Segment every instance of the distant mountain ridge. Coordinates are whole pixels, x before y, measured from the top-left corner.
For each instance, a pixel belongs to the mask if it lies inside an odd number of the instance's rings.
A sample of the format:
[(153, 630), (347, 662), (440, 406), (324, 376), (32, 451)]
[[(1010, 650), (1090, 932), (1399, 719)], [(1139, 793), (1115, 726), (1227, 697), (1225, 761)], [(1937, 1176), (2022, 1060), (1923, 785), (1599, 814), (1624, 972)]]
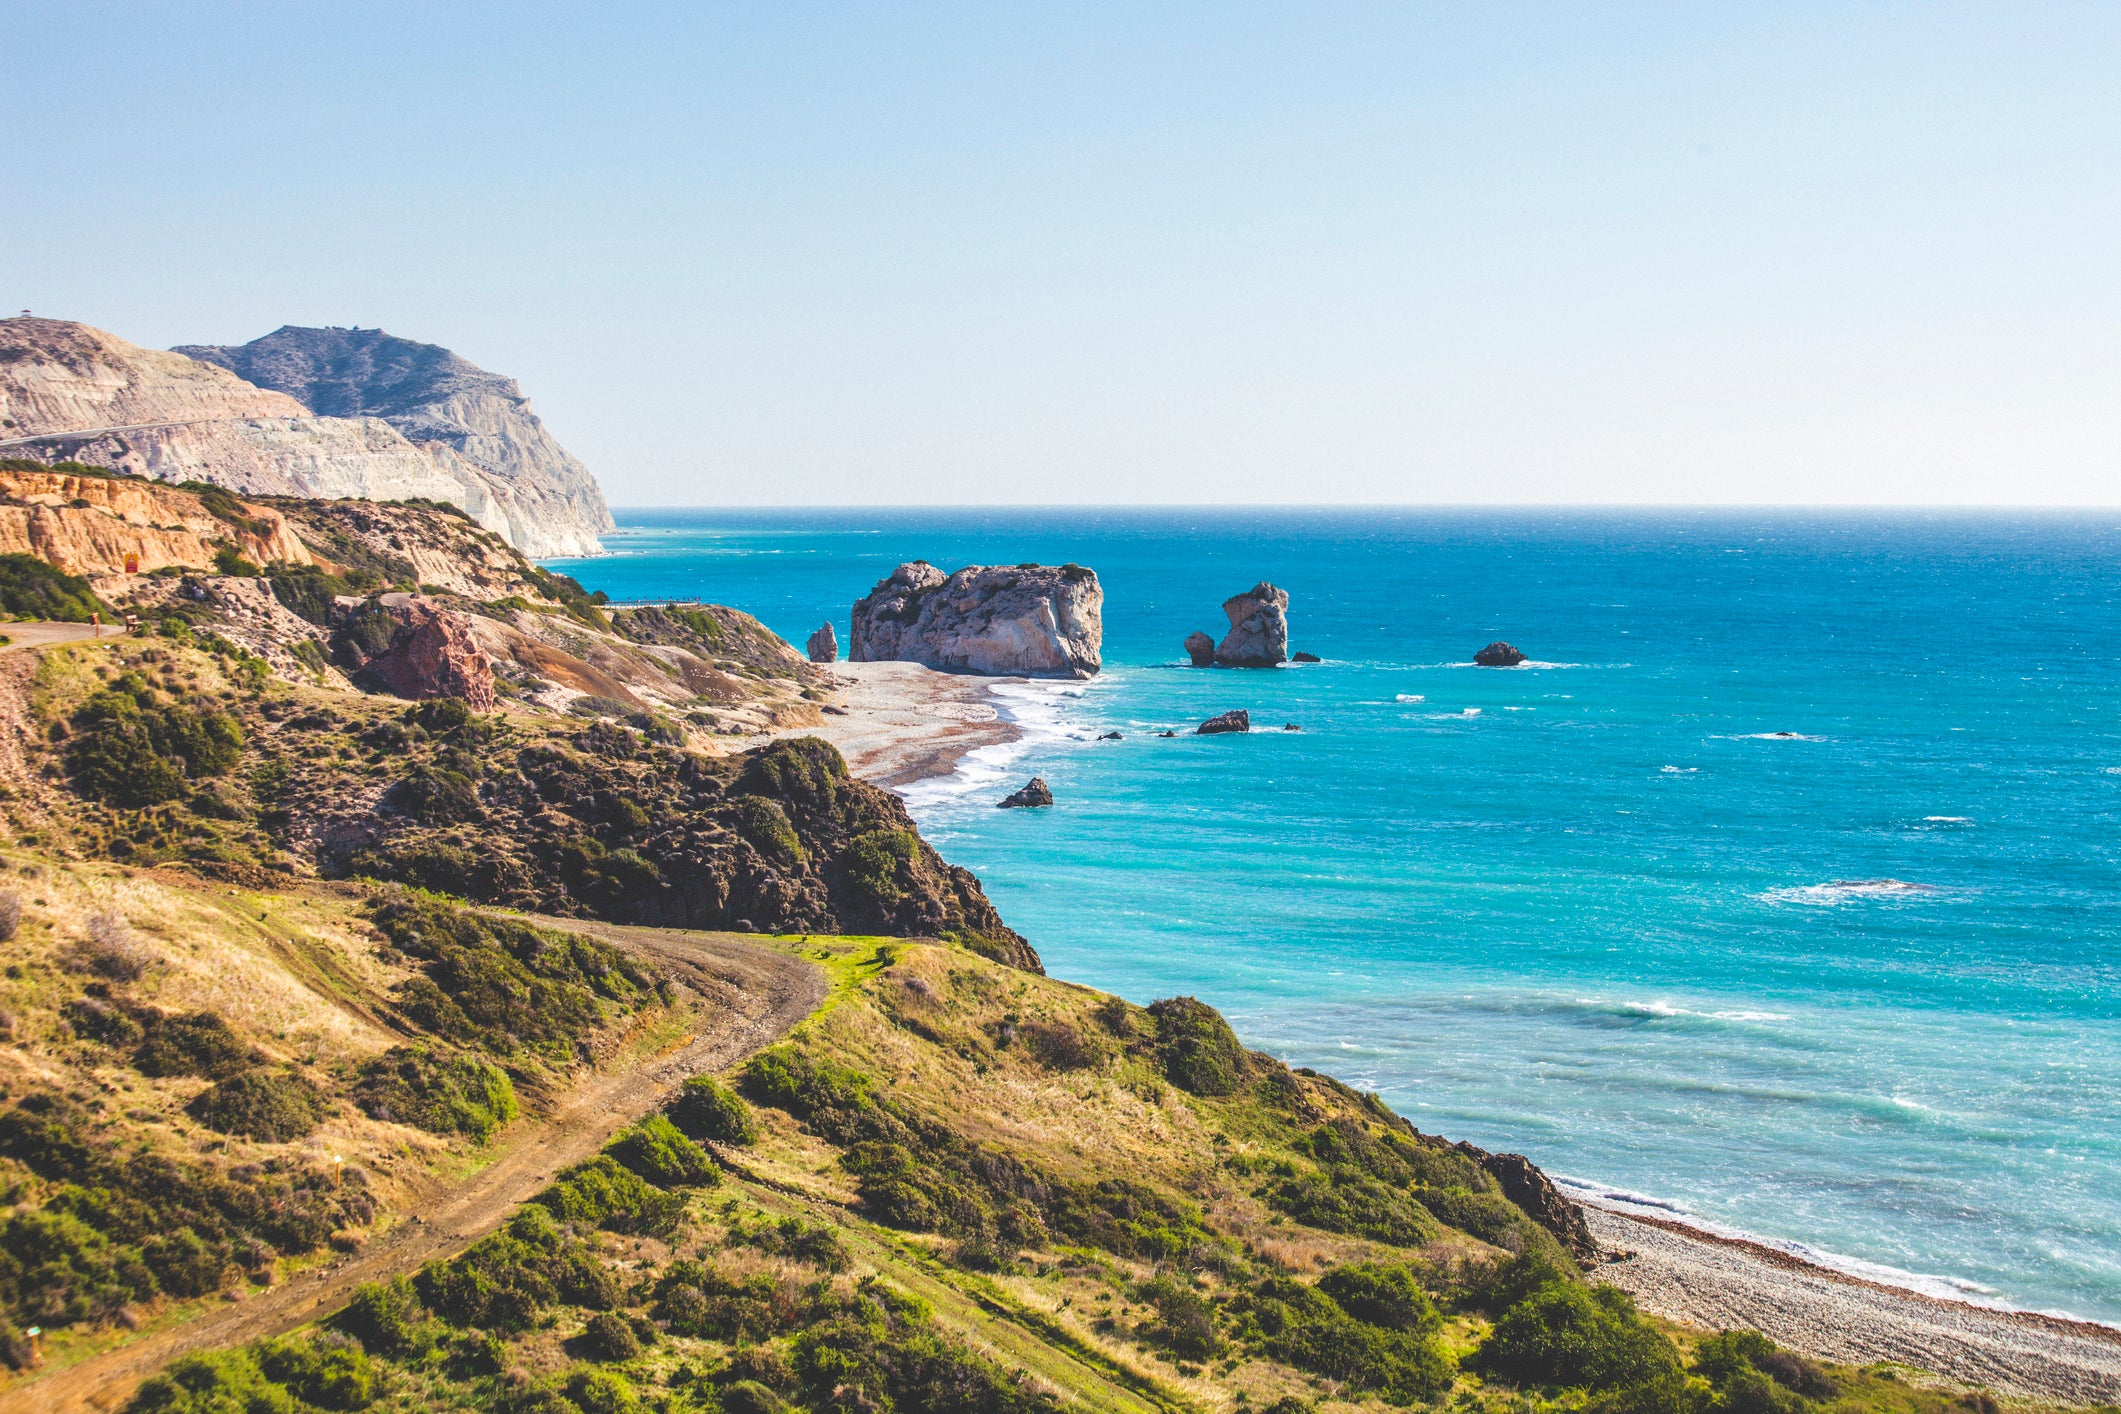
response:
[[(596, 555), (611, 516), (591, 474), (546, 432), (512, 380), (480, 369), (446, 350), (369, 331), (284, 329), (239, 349), (196, 349), (212, 359), (145, 348), (78, 322), (24, 316), (0, 320), (0, 456), (52, 464), (73, 461), (173, 482), (201, 480), (244, 494), (383, 500), (426, 498), (456, 505), (528, 556)], [(306, 396), (253, 383), (228, 366), (238, 361)], [(361, 409), (336, 416), (318, 407), (349, 407), (356, 398)]]
[[(288, 394), (320, 417), (380, 419), (488, 492), (516, 532), (493, 526), (531, 555), (596, 553), (595, 537), (614, 527), (611, 515), (591, 473), (547, 432), (514, 379), (483, 369), (446, 348), (394, 336), (379, 329), (284, 327), (242, 346), (179, 346), (174, 352), (230, 370), (258, 387)], [(464, 507), (484, 519), (479, 507)]]

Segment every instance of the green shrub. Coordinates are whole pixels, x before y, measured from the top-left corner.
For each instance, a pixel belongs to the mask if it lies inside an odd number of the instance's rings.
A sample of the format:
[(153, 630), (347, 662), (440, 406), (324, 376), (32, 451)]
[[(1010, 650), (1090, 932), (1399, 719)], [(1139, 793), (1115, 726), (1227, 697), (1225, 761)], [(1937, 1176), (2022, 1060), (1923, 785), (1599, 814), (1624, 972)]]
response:
[(662, 1187), (715, 1184), (721, 1175), (704, 1151), (661, 1114), (651, 1114), (631, 1126), (608, 1146), (606, 1152), (630, 1171)]
[(250, 1049), (220, 1015), (204, 1010), (180, 1015), (165, 1014), (152, 1018), (134, 1058), (135, 1068), (149, 1077), (198, 1076), (216, 1080), (228, 1078), (253, 1066)]
[(144, 1033), (141, 1023), (128, 1011), (101, 997), (84, 996), (65, 1003), (62, 1013), (75, 1035), (107, 1046), (122, 1047), (137, 1042)]
[(1332, 1232), (1361, 1236), (1398, 1246), (1419, 1246), (1435, 1239), (1440, 1227), (1416, 1195), (1394, 1188), (1361, 1170), (1342, 1168), (1316, 1172), (1303, 1172), (1271, 1182), (1259, 1195), (1274, 1209), (1306, 1225)]
[(1108, 1053), (1105, 1045), (1066, 1022), (1041, 1020), (1023, 1022), (1018, 1031), (1018, 1038), (1026, 1053), (1048, 1070), (1069, 1071), (1095, 1068), (1104, 1062)]
[(623, 1316), (608, 1312), (594, 1314), (589, 1318), (579, 1339), (580, 1347), (588, 1359), (606, 1362), (622, 1362), (637, 1358), (641, 1353), (641, 1343), (631, 1325)]
[(673, 1230), (684, 1208), (684, 1195), (662, 1192), (606, 1154), (600, 1154), (563, 1172), (554, 1183), (531, 1201), (550, 1211), (558, 1220), (581, 1227), (605, 1227), (619, 1232), (662, 1235)]
[(764, 1253), (783, 1256), (835, 1273), (846, 1270), (850, 1264), (850, 1256), (838, 1233), (829, 1226), (810, 1224), (791, 1216), (774, 1223), (733, 1221), (725, 1239), (732, 1245), (748, 1246)]
[(78, 623), (89, 623), (92, 614), (110, 615), (110, 610), (94, 595), (86, 578), (66, 574), (37, 556), (20, 553), (0, 554), (0, 611), (17, 617)]
[(937, 1332), (926, 1307), (879, 1284), (866, 1287), (854, 1310), (810, 1326), (796, 1339), (794, 1364), (810, 1408), (822, 1414), (852, 1414), (858, 1410), (890, 1409), (931, 1411), (940, 1414), (1029, 1414), (1058, 1408), (1053, 1396), (1031, 1386), (1022, 1371), (1010, 1372)]
[(436, 1341), (430, 1322), (421, 1311), (410, 1280), (401, 1276), (389, 1282), (365, 1282), (355, 1288), (346, 1306), (330, 1320), (334, 1328), (358, 1340), (370, 1354), (399, 1359), (418, 1356), (433, 1348)]
[(307, 622), (323, 627), (331, 625), (335, 596), (357, 593), (361, 590), (351, 580), (329, 572), (319, 566), (276, 563), (267, 568), (266, 572), (273, 595), (282, 605)]
[(841, 854), (840, 868), (846, 883), (857, 896), (875, 906), (896, 902), (907, 891), (901, 877), (901, 868), (919, 857), (919, 841), (910, 830), (873, 830), (857, 836)]
[(1165, 1078), (1181, 1089), (1200, 1096), (1221, 1096), (1235, 1093), (1248, 1070), (1248, 1056), (1223, 1017), (1215, 1009), (1191, 997), (1180, 996), (1155, 1002), (1147, 1009), (1158, 1028), (1158, 1045)]
[(323, 1101), (314, 1088), (298, 1076), (284, 1072), (254, 1070), (233, 1075), (214, 1084), (186, 1105), (186, 1112), (203, 1125), (219, 1132), (270, 1142), (284, 1142), (303, 1137), (317, 1127), (323, 1116)]
[(266, 1376), (250, 1349), (238, 1348), (187, 1355), (143, 1382), (126, 1408), (126, 1414), (295, 1414), (294, 1398), (286, 1389)]
[(453, 1260), (427, 1262), (414, 1277), (412, 1286), (427, 1309), (450, 1326), (509, 1331), (529, 1329), (546, 1309), (562, 1301), (594, 1310), (610, 1310), (618, 1301), (617, 1283), (583, 1243), (564, 1234), (550, 1211), (534, 1203), (518, 1209), (502, 1230), (482, 1239)]
[(1337, 1267), (1319, 1278), (1318, 1288), (1329, 1296), (1351, 1317), (1369, 1324), (1395, 1330), (1423, 1333), (1437, 1329), (1442, 1318), (1410, 1268), (1403, 1264), (1360, 1262)]
[(484, 813), (475, 782), (464, 773), (430, 765), (419, 765), (386, 792), (384, 803), (389, 809), (423, 824), (433, 825), (479, 820)]
[(1375, 1391), (1390, 1403), (1404, 1405), (1432, 1399), (1450, 1385), (1453, 1369), (1431, 1335), (1376, 1325), (1350, 1316), (1326, 1293), (1290, 1279), (1264, 1281), (1248, 1298), (1249, 1313), (1268, 1355), (1302, 1370), (1342, 1382), (1358, 1390)]
[(216, 569), (221, 575), (243, 577), (257, 577), (263, 573), (262, 568), (242, 554), (240, 550), (229, 545), (216, 550), (213, 558)]
[(374, 1363), (361, 1348), (341, 1342), (279, 1338), (260, 1341), (254, 1348), (259, 1367), (268, 1378), (285, 1387), (307, 1405), (332, 1412), (361, 1410), (374, 1401), (380, 1379)]
[(478, 715), (464, 698), (451, 696), (429, 699), (421, 702), (406, 711), (406, 720), (418, 726), (434, 736), (447, 738), (456, 735), (476, 721)]
[(77, 787), (86, 794), (119, 806), (140, 807), (178, 799), (188, 794), (187, 780), (225, 774), (239, 759), (245, 742), (240, 726), (230, 714), (212, 709), (202, 711), (167, 701), (138, 672), (127, 672), (87, 700), (72, 718), (74, 733), (68, 749), (68, 767)]
[(720, 1393), (720, 1402), (723, 1414), (790, 1414), (791, 1406), (775, 1391), (759, 1381), (746, 1379), (733, 1382), (723, 1387)]
[(1816, 1364), (1777, 1346), (1760, 1332), (1748, 1331), (1724, 1331), (1701, 1341), (1695, 1351), (1693, 1369), (1717, 1391), (1715, 1407), (1730, 1414), (1795, 1414), (1807, 1400), (1829, 1400), (1839, 1396), (1839, 1385)]
[(682, 1132), (695, 1140), (741, 1146), (751, 1145), (757, 1138), (757, 1125), (748, 1105), (730, 1089), (711, 1077), (699, 1076), (686, 1081), (665, 1112)]
[(1550, 1281), (1506, 1311), (1472, 1357), (1477, 1369), (1520, 1385), (1581, 1388), (1594, 1392), (1617, 1390), (1668, 1379), (1679, 1372), (1678, 1357), (1670, 1342), (1639, 1318), (1630, 1299), (1614, 1287)]
[(500, 1126), (516, 1118), (518, 1108), (512, 1084), (506, 1073), (488, 1061), (467, 1054), (445, 1055), (425, 1046), (397, 1047), (366, 1064), (352, 1095), (357, 1105), (372, 1118), (414, 1126), (437, 1134), (460, 1133), (483, 1145)]
[(568, 1397), (582, 1414), (631, 1414), (641, 1406), (630, 1383), (614, 1372), (598, 1370), (576, 1370), (567, 1375), (565, 1387)]
[(788, 866), (801, 865), (808, 857), (785, 810), (777, 801), (754, 795), (740, 795), (731, 802), (735, 812), (735, 825), (739, 834), (769, 860)]
[(1181, 1359), (1200, 1361), (1215, 1357), (1225, 1344), (1217, 1330), (1217, 1312), (1207, 1298), (1192, 1286), (1167, 1276), (1159, 1276), (1136, 1287), (1135, 1297), (1152, 1305), (1158, 1314), (1157, 1322), (1139, 1332), (1146, 1338), (1169, 1349)]

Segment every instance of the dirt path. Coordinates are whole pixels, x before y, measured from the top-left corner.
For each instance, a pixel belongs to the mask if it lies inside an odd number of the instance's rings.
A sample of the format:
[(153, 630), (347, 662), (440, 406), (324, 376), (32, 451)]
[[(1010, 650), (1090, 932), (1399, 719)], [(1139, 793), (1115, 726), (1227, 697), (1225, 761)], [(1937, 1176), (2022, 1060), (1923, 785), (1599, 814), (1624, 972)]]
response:
[(276, 1287), (0, 1393), (0, 1414), (52, 1414), (117, 1410), (146, 1375), (188, 1352), (237, 1344), (297, 1327), (342, 1306), (356, 1285), (404, 1273), (431, 1259), (452, 1254), (501, 1224), (511, 1211), (543, 1188), (553, 1173), (592, 1154), (623, 1126), (657, 1105), (686, 1077), (728, 1067), (785, 1034), (825, 1000), (828, 984), (821, 969), (737, 935), (623, 927), (541, 917), (533, 921), (596, 936), (651, 957), (700, 998), (705, 1024), (691, 1040), (623, 1072), (598, 1076), (569, 1096), (561, 1110), (541, 1124), (528, 1125), (480, 1172), (452, 1190), (437, 1182), (434, 1192), (416, 1203), (415, 1214), (364, 1250)]
[(16, 649), (44, 647), (54, 643), (82, 640), (99, 637), (120, 637), (124, 632), (122, 625), (104, 625), (99, 628), (86, 624), (38, 621), (0, 623), (0, 636), (5, 636), (10, 641), (0, 645), (0, 653)]

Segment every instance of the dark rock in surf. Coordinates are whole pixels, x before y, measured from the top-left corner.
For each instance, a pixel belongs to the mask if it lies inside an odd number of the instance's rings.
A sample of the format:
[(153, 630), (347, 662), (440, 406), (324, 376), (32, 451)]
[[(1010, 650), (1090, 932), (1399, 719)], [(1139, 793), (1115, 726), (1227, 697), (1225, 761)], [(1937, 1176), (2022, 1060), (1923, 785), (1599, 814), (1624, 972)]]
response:
[(1186, 637), (1184, 646), (1193, 667), (1209, 667), (1214, 665), (1216, 658), (1216, 643), (1206, 632), (1196, 631)]
[(1526, 661), (1526, 655), (1507, 642), (1497, 641), (1476, 652), (1473, 659), (1476, 665), (1488, 667), (1514, 667)]
[(1314, 664), (1322, 661), (1318, 655), (1307, 652), (1298, 652), (1290, 656), (1290, 662), (1305, 664)]
[(1032, 808), (1049, 807), (1054, 804), (1054, 798), (1047, 783), (1041, 778), (1033, 777), (1026, 785), (998, 803), (997, 808)]
[(1197, 735), (1250, 732), (1249, 712), (1245, 709), (1235, 709), (1218, 715), (1202, 723), (1196, 730)]

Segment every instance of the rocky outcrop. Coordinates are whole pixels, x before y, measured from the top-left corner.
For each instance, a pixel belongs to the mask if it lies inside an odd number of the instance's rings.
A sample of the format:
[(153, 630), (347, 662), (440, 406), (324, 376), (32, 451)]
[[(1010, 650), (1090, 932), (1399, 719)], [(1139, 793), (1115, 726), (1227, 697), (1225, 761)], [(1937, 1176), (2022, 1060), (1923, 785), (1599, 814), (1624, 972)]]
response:
[(457, 441), (445, 436), (439, 417), (404, 420), (427, 440), (415, 442), (384, 416), (320, 416), (290, 393), (258, 387), (225, 367), (175, 353), (140, 348), (102, 330), (66, 321), (20, 317), (0, 321), (0, 455), (45, 463), (79, 462), (167, 482), (205, 481), (247, 496), (348, 497), (377, 501), (423, 498), (459, 506), (489, 528), (534, 554), (595, 553), (609, 515), (586, 472), (551, 441), (515, 393), (454, 391), (438, 400), (462, 426)]
[(1308, 652), (1301, 651), (1291, 655), (1290, 661), (1299, 664), (1315, 664), (1322, 661), (1318, 655)]
[(336, 657), (358, 682), (367, 680), (404, 699), (459, 697), (480, 712), (493, 711), (496, 699), (493, 664), (474, 638), (468, 616), (445, 609), (425, 595), (391, 593), (367, 601), (353, 600), (334, 626), (333, 645)]
[(1462, 1142), (1455, 1147), (1477, 1160), (1482, 1169), (1497, 1181), (1505, 1197), (1556, 1238), (1581, 1262), (1596, 1263), (1602, 1254), (1587, 1225), (1580, 1207), (1561, 1193), (1544, 1172), (1523, 1155), (1484, 1151)]
[(1474, 654), (1474, 664), (1486, 667), (1514, 667), (1526, 661), (1526, 655), (1507, 642), (1495, 641)]
[(1289, 594), (1264, 581), (1246, 592), (1225, 601), (1223, 607), (1231, 628), (1216, 649), (1215, 661), (1226, 667), (1272, 667), (1286, 661), (1288, 636), (1287, 617)]
[(1184, 647), (1193, 667), (1209, 667), (1214, 665), (1216, 658), (1216, 644), (1214, 639), (1204, 632), (1194, 631), (1188, 635), (1184, 642)]
[(994, 675), (1088, 679), (1101, 669), (1102, 591), (1094, 572), (1079, 565), (970, 566), (948, 575), (923, 560), (902, 565), (853, 606), (850, 661), (913, 661), (944, 671)]
[(218, 549), (231, 548), (255, 564), (313, 562), (308, 550), (276, 510), (229, 499), (214, 513), (195, 495), (141, 479), (0, 468), (0, 553), (30, 553), (73, 575), (144, 574), (168, 567), (212, 568)]
[(835, 630), (831, 623), (827, 622), (809, 636), (806, 645), (808, 660), (815, 664), (829, 664), (837, 661), (839, 648)]
[(242, 346), (182, 346), (174, 352), (230, 370), (257, 387), (288, 394), (319, 417), (380, 419), (421, 449), (458, 482), (459, 494), (447, 498), (533, 558), (601, 554), (600, 534), (614, 527), (605, 499), (587, 468), (560, 445), (536, 416), (515, 380), (480, 368), (445, 348), (392, 336), (378, 329), (285, 327)]
[(1054, 798), (1048, 785), (1042, 778), (1033, 777), (1023, 787), (997, 803), (997, 808), (1032, 808), (1049, 807), (1054, 804)]
[(1249, 710), (1245, 709), (1236, 709), (1218, 715), (1205, 721), (1195, 731), (1200, 735), (1250, 732)]

